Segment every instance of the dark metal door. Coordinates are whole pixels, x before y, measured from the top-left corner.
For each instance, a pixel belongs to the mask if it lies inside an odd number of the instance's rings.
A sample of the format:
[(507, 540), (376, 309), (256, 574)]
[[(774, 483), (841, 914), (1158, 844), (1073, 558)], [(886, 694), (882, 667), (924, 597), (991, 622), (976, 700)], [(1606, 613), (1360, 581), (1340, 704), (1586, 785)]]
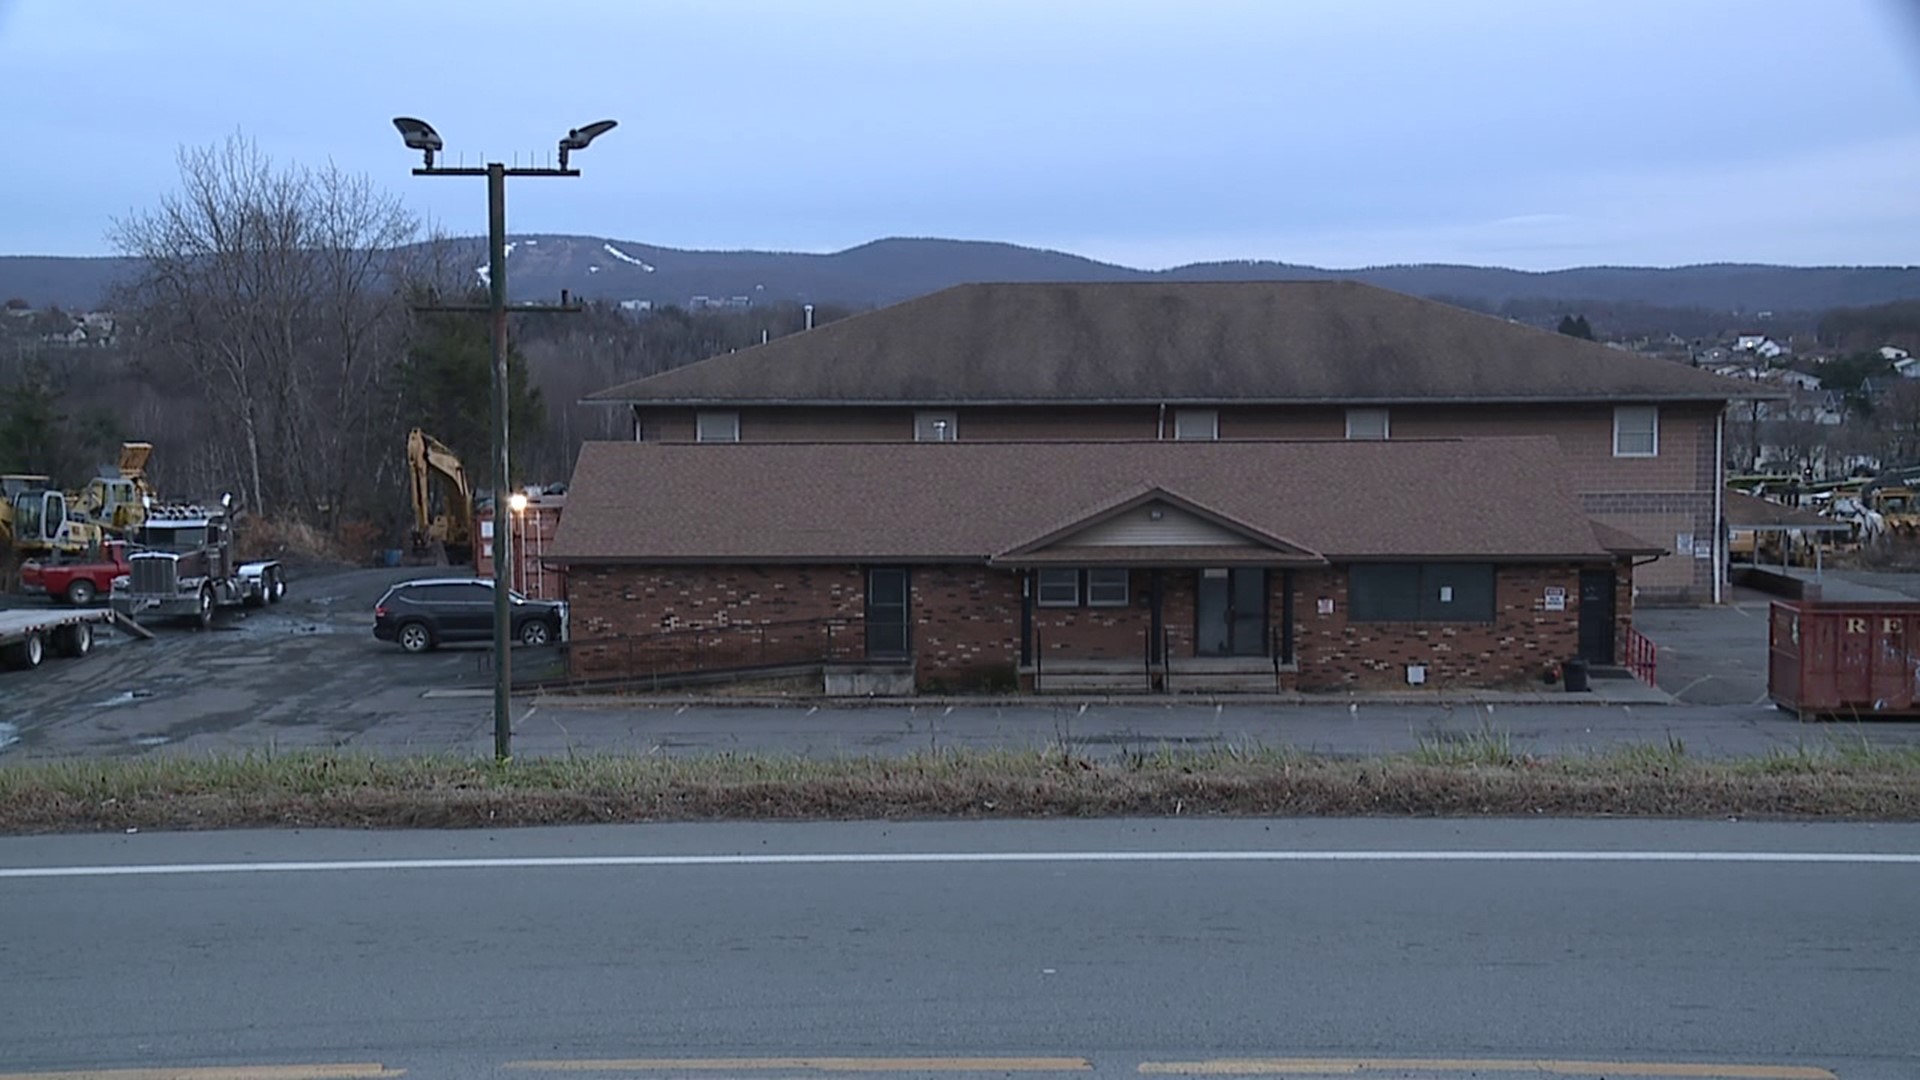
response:
[(1196, 600), (1196, 654), (1202, 656), (1260, 656), (1267, 652), (1266, 570), (1262, 569), (1200, 570)]
[(909, 655), (908, 616), (908, 571), (902, 568), (877, 568), (869, 570), (865, 612), (867, 654), (868, 658), (897, 658)]
[(1611, 665), (1615, 663), (1615, 578), (1613, 570), (1582, 570), (1580, 576), (1578, 622), (1580, 658), (1592, 664)]

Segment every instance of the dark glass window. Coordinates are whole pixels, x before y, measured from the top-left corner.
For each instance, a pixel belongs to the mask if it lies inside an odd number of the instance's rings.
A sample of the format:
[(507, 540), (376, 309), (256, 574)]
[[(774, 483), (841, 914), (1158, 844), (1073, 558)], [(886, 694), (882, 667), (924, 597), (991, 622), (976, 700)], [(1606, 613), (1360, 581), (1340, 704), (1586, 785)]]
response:
[(1455, 622), (1491, 622), (1494, 615), (1494, 566), (1482, 563), (1356, 564), (1349, 567), (1349, 617), (1352, 621)]

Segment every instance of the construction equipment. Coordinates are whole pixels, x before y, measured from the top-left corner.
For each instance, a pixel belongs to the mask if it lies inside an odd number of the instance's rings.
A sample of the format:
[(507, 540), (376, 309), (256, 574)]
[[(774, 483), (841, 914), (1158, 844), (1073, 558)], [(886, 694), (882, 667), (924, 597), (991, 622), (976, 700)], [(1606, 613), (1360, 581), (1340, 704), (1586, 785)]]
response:
[(128, 537), (144, 523), (147, 505), (154, 500), (154, 493), (146, 478), (146, 467), (154, 448), (147, 442), (122, 442), (117, 465), (118, 475), (105, 475), (93, 478), (81, 492), (68, 494), (69, 512), (84, 521), (96, 525), (108, 536)]
[(51, 485), (49, 478), (43, 475), (10, 474), (0, 477), (0, 539), (10, 551), (26, 556), (40, 555), (67, 556), (81, 554), (97, 549), (103, 538), (100, 527), (73, 514), (69, 497)]
[(1920, 495), (1913, 488), (1902, 485), (1887, 485), (1873, 488), (1866, 492), (1864, 501), (1867, 507), (1880, 515), (1887, 530), (1902, 539), (1914, 539), (1920, 532)]
[(0, 477), (0, 547), (26, 557), (47, 556), (59, 559), (96, 553), (105, 537), (129, 538), (144, 521), (153, 492), (146, 478), (146, 466), (153, 452), (150, 442), (126, 442), (121, 445), (116, 475), (94, 477), (81, 492), (62, 492), (44, 474), (10, 474)]
[[(406, 457), (414, 519), (410, 539), (412, 550), (417, 557), (432, 554), (456, 565), (469, 565), (473, 559), (474, 515), (473, 492), (464, 467), (458, 456), (445, 444), (415, 427), (408, 436)], [(434, 513), (431, 479), (436, 472), (446, 481), (441, 513)]]

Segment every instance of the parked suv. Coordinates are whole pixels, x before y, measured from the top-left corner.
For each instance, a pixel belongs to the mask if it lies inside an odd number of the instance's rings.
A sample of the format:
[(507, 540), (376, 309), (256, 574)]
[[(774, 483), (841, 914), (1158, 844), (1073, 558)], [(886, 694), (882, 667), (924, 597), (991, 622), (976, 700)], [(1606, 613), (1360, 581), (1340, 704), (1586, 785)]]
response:
[[(374, 637), (395, 642), (412, 654), (427, 651), (445, 642), (492, 640), (494, 628), (494, 582), (480, 578), (406, 580), (390, 588), (375, 605)], [(563, 602), (530, 599), (510, 592), (511, 638), (522, 645), (541, 646), (561, 640), (567, 607)]]

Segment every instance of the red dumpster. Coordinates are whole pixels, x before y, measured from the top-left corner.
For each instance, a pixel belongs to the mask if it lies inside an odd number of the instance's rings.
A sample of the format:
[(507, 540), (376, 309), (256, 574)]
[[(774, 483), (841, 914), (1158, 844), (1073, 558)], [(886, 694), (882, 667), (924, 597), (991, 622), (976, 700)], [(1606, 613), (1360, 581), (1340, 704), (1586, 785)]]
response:
[(1827, 716), (1862, 717), (1920, 714), (1920, 602), (1857, 603), (1804, 601), (1772, 603), (1770, 616), (1769, 697), (1777, 705), (1806, 719)]

